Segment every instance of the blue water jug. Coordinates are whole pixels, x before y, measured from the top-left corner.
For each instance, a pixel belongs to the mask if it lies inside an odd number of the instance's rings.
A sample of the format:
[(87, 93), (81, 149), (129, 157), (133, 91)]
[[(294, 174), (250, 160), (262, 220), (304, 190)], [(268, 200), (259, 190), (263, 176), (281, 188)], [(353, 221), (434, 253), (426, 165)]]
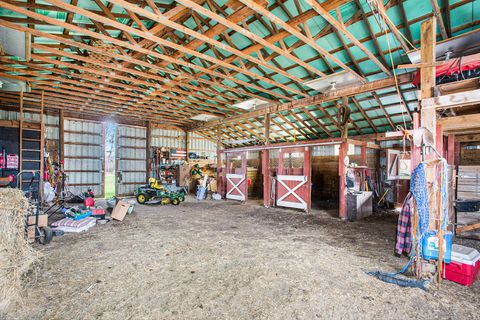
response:
[[(428, 231), (423, 238), (422, 243), (423, 257), (428, 260), (431, 259), (438, 260), (438, 237), (436, 231)], [(446, 263), (450, 263), (451, 259), (452, 241), (452, 237), (453, 235), (451, 231), (446, 231), (443, 236), (444, 240), (443, 245), (443, 261)]]

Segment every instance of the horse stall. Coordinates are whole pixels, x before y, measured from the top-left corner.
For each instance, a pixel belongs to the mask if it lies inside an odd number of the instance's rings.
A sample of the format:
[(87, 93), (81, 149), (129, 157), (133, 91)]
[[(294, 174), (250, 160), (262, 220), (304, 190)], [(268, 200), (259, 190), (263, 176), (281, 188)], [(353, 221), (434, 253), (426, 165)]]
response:
[(339, 144), (335, 145), (330, 145), (314, 146), (311, 148), (312, 180), (312, 205), (314, 208), (325, 209), (334, 209), (338, 208), (339, 190), (339, 162), (338, 157)]
[(247, 193), (248, 199), (253, 200), (263, 200), (263, 191), (262, 156), (262, 150), (254, 150), (246, 152), (247, 180)]
[(237, 152), (227, 153), (226, 156), (227, 161), (226, 162), (226, 199), (239, 201), (246, 202), (248, 195), (247, 170), (247, 165), (246, 152), (241, 152)]

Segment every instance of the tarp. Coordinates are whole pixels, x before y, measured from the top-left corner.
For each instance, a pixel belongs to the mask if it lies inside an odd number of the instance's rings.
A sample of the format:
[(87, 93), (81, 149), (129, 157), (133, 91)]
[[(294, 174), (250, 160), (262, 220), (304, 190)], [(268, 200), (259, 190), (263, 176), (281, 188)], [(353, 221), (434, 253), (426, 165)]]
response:
[[(443, 64), (436, 67), (436, 77), (443, 76), (443, 75), (450, 76), (455, 74), (459, 74), (460, 72), (472, 70), (480, 68), (480, 52), (479, 54), (475, 54), (467, 56), (457, 58), (446, 61)], [(418, 86), (420, 82), (420, 68), (416, 73), (412, 83), (416, 86)]]

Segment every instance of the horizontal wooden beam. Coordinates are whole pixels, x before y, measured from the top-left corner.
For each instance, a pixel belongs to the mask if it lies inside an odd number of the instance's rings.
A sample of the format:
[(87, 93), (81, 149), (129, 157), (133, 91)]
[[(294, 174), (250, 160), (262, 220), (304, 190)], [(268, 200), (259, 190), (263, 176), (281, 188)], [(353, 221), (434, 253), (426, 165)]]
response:
[(470, 115), (466, 115), (450, 117), (442, 118), (437, 122), (441, 125), (444, 132), (457, 130), (461, 130), (480, 129), (480, 114), (472, 114)]
[[(345, 96), (352, 96), (363, 93), (370, 92), (395, 86), (395, 79), (392, 77), (383, 79), (360, 85), (338, 90), (332, 93), (328, 93), (320, 94), (307, 98), (300, 99), (292, 102), (275, 104), (270, 104), (262, 108), (239, 115), (227, 117), (221, 120), (210, 121), (201, 126), (202, 128), (219, 126), (224, 123), (239, 121), (244, 119), (255, 118), (268, 114), (300, 108), (303, 108), (337, 100)], [(397, 77), (399, 84), (405, 84), (411, 82), (413, 78), (413, 73), (406, 73)], [(198, 130), (200, 127), (195, 128), (191, 128), (191, 130)]]
[(480, 104), (480, 89), (468, 91), (455, 93), (431, 98), (422, 99), (421, 103), (422, 109), (445, 109)]

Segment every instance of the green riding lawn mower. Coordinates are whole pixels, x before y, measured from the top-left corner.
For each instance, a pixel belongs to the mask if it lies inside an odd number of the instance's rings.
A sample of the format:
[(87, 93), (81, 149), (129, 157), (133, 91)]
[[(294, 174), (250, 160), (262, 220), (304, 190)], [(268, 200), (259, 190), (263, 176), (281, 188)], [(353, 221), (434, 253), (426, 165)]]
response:
[(139, 204), (160, 204), (164, 205), (168, 204), (177, 205), (185, 200), (185, 189), (176, 187), (174, 191), (172, 188), (167, 188), (157, 182), (152, 182), (151, 178), (148, 185), (143, 185), (139, 187), (135, 192), (136, 199)]

